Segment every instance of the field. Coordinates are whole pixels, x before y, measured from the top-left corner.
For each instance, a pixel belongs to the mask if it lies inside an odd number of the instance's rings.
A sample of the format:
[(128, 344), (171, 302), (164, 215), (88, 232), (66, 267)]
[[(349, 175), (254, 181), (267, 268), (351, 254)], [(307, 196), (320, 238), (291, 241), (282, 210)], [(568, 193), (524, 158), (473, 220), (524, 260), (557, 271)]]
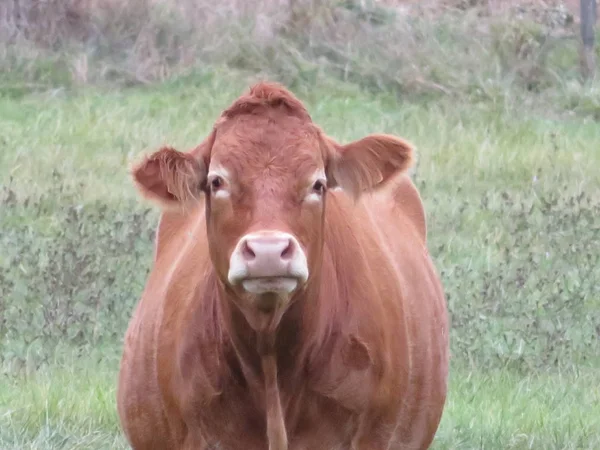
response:
[[(594, 123), (514, 116), (506, 112), (448, 102), (399, 104), (390, 95), (369, 95), (350, 85), (338, 84), (322, 90), (302, 93), (317, 122), (342, 142), (375, 130), (397, 133), (411, 140), (419, 149), (419, 164), (415, 175), (428, 208), (430, 245), (447, 290), (453, 319), (452, 340), (453, 359), (450, 396), (435, 448), (489, 448), (592, 449), (600, 445), (599, 285), (600, 128)], [(0, 448), (117, 448), (124, 445), (118, 429), (114, 403), (115, 378), (122, 334), (149, 267), (156, 212), (138, 199), (127, 176), (128, 161), (166, 141), (187, 149), (205, 135), (217, 113), (245, 88), (249, 81), (242, 76), (214, 74), (150, 89), (141, 88), (110, 93), (91, 90), (71, 95), (37, 95), (2, 100), (4, 149), (1, 166), (3, 179), (13, 178), (4, 188), (2, 204), (3, 326), (2, 351), (5, 375), (0, 390)]]
[[(267, 77), (285, 82), (306, 104), (314, 120), (341, 143), (377, 131), (403, 136), (417, 147), (418, 162), (413, 175), (427, 208), (429, 246), (445, 286), (451, 317), (451, 371), (449, 397), (434, 449), (600, 449), (600, 87), (598, 81), (582, 84), (576, 75), (576, 46), (572, 40), (553, 38), (534, 23), (491, 23), (484, 33), (474, 13), (441, 19), (433, 24), (415, 19), (400, 27), (385, 28), (389, 16), (365, 12), (349, 1), (353, 16), (332, 36), (318, 19), (308, 25), (316, 40), (307, 42), (288, 34), (273, 48), (254, 35), (237, 54), (234, 29), (221, 56), (203, 51), (218, 41), (203, 39), (222, 25), (216, 20), (188, 35), (183, 27), (173, 38), (142, 51), (134, 36), (138, 17), (108, 17), (111, 29), (96, 25), (98, 47), (85, 50), (59, 40), (68, 35), (58, 19), (45, 29), (61, 30), (60, 38), (45, 47), (32, 37), (6, 46), (0, 17), (0, 355), (0, 449), (126, 449), (115, 410), (115, 387), (123, 335), (150, 268), (157, 209), (139, 199), (128, 176), (129, 164), (165, 143), (187, 150), (204, 138), (219, 113), (255, 80)], [(177, 20), (145, 11), (166, 32)], [(189, 50), (208, 64), (186, 65), (182, 55)], [(146, 51), (160, 60), (158, 68), (141, 57)], [(356, 34), (357, 43), (346, 54), (347, 40)], [(355, 28), (358, 19), (371, 23)], [(119, 41), (118, 51), (105, 52)]]

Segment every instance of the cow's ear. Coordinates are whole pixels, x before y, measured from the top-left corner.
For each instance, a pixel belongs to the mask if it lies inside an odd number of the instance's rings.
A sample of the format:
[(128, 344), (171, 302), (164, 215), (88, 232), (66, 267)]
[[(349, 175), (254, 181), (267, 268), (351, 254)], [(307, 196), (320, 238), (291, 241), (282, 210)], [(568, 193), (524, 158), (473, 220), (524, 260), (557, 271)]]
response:
[(414, 151), (412, 145), (400, 138), (385, 134), (372, 134), (363, 138), (345, 145), (340, 145), (330, 138), (325, 136), (326, 145), (328, 149), (327, 164), (327, 177), (330, 187), (338, 186), (356, 198), (363, 193), (380, 187), (397, 175), (409, 169), (413, 162)]
[(187, 152), (181, 152), (171, 147), (164, 147), (146, 157), (139, 163), (133, 166), (131, 170), (131, 175), (142, 196), (157, 203), (164, 208), (179, 208), (188, 206), (199, 200), (205, 188), (207, 173), (212, 147), (215, 137), (215, 129), (210, 135), (191, 151)]
[(146, 157), (132, 168), (131, 172), (134, 182), (143, 197), (158, 203), (162, 208), (184, 207), (191, 204), (200, 198), (206, 181), (206, 166), (204, 160), (197, 157), (193, 152), (181, 152), (169, 147), (164, 147)]

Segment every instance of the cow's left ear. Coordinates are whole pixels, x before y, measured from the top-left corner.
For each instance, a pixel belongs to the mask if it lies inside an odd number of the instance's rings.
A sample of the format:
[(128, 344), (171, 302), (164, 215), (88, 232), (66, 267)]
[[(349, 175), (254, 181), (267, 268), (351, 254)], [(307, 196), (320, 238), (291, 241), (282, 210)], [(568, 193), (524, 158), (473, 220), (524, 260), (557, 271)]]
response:
[(380, 187), (395, 176), (409, 169), (413, 162), (414, 150), (411, 144), (400, 138), (385, 134), (373, 134), (345, 145), (341, 145), (327, 137), (326, 141), (328, 149), (327, 166), (327, 177), (330, 187), (339, 186), (345, 191), (357, 198), (364, 192)]

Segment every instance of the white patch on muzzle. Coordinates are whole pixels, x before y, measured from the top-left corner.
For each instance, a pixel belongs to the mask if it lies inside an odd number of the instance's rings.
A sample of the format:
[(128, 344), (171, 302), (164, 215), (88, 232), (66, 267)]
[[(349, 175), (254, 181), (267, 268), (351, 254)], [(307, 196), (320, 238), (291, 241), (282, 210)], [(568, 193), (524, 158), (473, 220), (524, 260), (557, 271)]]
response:
[(276, 293), (289, 294), (308, 279), (308, 269), (306, 256), (299, 243), (295, 237), (288, 233), (276, 231), (263, 231), (249, 234), (242, 237), (237, 244), (231, 256), (228, 277), (228, 281), (233, 285), (241, 284), (246, 291), (253, 294)]

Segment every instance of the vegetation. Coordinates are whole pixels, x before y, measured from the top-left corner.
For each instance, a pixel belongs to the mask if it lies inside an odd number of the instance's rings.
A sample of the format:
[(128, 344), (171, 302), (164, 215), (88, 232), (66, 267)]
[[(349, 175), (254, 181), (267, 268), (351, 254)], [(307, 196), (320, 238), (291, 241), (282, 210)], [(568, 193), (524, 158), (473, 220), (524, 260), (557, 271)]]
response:
[(597, 83), (579, 83), (576, 41), (556, 36), (556, 26), (527, 18), (506, 22), (501, 17), (477, 16), (474, 10), (435, 16), (401, 16), (377, 5), (297, 1), (292, 12), (279, 17), (263, 2), (259, 6), (277, 39), (266, 38), (232, 0), (217, 12), (200, 3), (184, 15), (164, 1), (120, 3), (116, 0), (94, 0), (73, 19), (76, 2), (45, 3), (51, 9), (40, 12), (25, 0), (10, 0), (0, 14), (0, 268), (0, 448), (125, 448), (115, 410), (115, 384), (123, 334), (150, 267), (157, 211), (138, 199), (126, 170), (134, 158), (165, 143), (189, 149), (205, 136), (218, 114), (255, 79), (267, 77), (285, 82), (306, 102), (315, 121), (342, 143), (375, 131), (399, 134), (417, 145), (419, 159), (414, 176), (427, 207), (430, 249), (443, 278), (452, 319), (452, 368), (449, 400), (435, 448), (590, 449), (600, 446), (600, 128), (600, 92)]
[(424, 98), (450, 97), (514, 107), (533, 107), (549, 113), (574, 113), (598, 119), (600, 115), (600, 91), (597, 84), (581, 86), (578, 57), (579, 31), (571, 14), (556, 1), (518, 0), (515, 8), (490, 12), (487, 0), (425, 0), (417, 2), (386, 0), (395, 8), (386, 8), (377, 0), (289, 0), (288, 8), (282, 8), (279, 0), (222, 0), (217, 7), (209, 0), (45, 0), (5, 0), (6, 6), (0, 9), (0, 70), (4, 72), (3, 91), (8, 95), (20, 96), (23, 92), (98, 84), (114, 86), (145, 85), (190, 74), (217, 65), (266, 75), (296, 89), (309, 89), (331, 75), (373, 91), (390, 90), (403, 98), (418, 96)]

